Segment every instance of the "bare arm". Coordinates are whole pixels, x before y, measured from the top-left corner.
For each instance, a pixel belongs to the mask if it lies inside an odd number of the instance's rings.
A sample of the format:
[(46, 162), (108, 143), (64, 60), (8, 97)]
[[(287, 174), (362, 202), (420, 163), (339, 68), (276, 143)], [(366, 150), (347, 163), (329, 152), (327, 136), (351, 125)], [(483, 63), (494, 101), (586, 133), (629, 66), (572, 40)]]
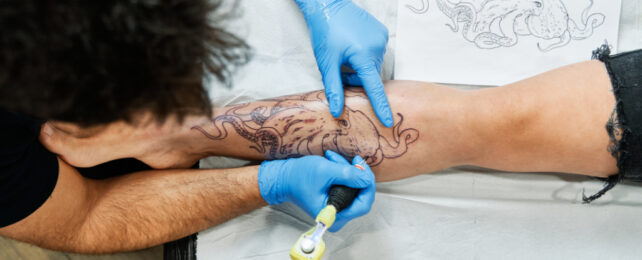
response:
[(203, 143), (201, 148), (213, 154), (233, 156), (254, 159), (271, 159), (310, 154), (320, 154), (329, 148), (346, 156), (360, 155), (367, 158), (380, 181), (397, 179), (464, 164), (514, 171), (555, 171), (600, 176), (606, 176), (617, 172), (615, 161), (607, 151), (609, 139), (604, 127), (614, 106), (614, 99), (607, 73), (600, 62), (590, 61), (561, 68), (507, 86), (471, 91), (462, 91), (431, 83), (388, 81), (385, 88), (395, 115), (395, 128), (384, 128), (376, 119), (363, 93), (354, 89), (347, 92), (345, 112), (336, 120), (330, 115), (322, 91), (216, 109), (212, 121), (192, 128), (196, 134), (191, 137)]
[(76, 170), (60, 160), (60, 168), (58, 182), (50, 198), (35, 212), (21, 221), (0, 229), (1, 235), (56, 250), (89, 253), (98, 253), (127, 251), (145, 248), (180, 238), (255, 209), (266, 204), (260, 195), (256, 176), (259, 167), (215, 170), (160, 170), (144, 172), (99, 181), (82, 178)]

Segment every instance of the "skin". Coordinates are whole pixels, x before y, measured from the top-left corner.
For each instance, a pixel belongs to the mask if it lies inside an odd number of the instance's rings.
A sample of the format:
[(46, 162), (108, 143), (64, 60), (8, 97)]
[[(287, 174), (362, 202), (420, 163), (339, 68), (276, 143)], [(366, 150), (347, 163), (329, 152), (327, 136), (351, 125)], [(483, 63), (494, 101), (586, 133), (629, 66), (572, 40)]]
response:
[(28, 217), (14, 224), (0, 229), (0, 235), (55, 250), (85, 253), (107, 253), (142, 249), (174, 240), (223, 222), (233, 217), (266, 205), (259, 192), (256, 174), (259, 166), (230, 169), (184, 170), (147, 171), (98, 181), (84, 178), (72, 167), (59, 159), (59, 178), (53, 193), (41, 207)]
[[(372, 167), (379, 181), (389, 181), (459, 165), (474, 165), (508, 171), (549, 172), (563, 172), (603, 177), (617, 173), (616, 161), (607, 150), (609, 139), (604, 127), (615, 105), (609, 77), (602, 63), (595, 61), (587, 61), (553, 70), (528, 79), (504, 86), (470, 91), (459, 90), (436, 84), (410, 81), (386, 81), (386, 92), (394, 110), (405, 117), (401, 129), (417, 129), (419, 137), (408, 145), (406, 152), (396, 158), (383, 159), (380, 163)], [(106, 126), (101, 134), (88, 138), (72, 138), (55, 130), (52, 135), (42, 139), (45, 144), (64, 158), (85, 166), (105, 162), (116, 158), (136, 157), (153, 166), (171, 167), (191, 164), (205, 155), (222, 155), (256, 160), (273, 158), (255, 148), (256, 144), (239, 134), (230, 124), (226, 125), (227, 136), (216, 141), (194, 127), (199, 127), (211, 135), (219, 134), (215, 121), (236, 107), (215, 108), (213, 117), (188, 119), (183, 125), (167, 126), (165, 132), (143, 131), (150, 134), (148, 138), (133, 133), (124, 145), (138, 148), (125, 149), (129, 154), (115, 157), (109, 146), (98, 154), (93, 154), (85, 147), (95, 147), (128, 128), (122, 124)], [(277, 104), (286, 108), (302, 107), (311, 109), (319, 114), (318, 118), (331, 118), (328, 112), (324, 112), (326, 103), (316, 100), (301, 100), (300, 94), (271, 100), (255, 101), (235, 111), (241, 115), (262, 107), (268, 111)], [(394, 141), (393, 129), (384, 127), (377, 121), (365, 95), (356, 88), (347, 93), (346, 108), (364, 114), (382, 137)], [(311, 123), (306, 128), (325, 125), (326, 131), (342, 129), (341, 121), (351, 116), (346, 113), (336, 120)], [(291, 153), (292, 156), (321, 153), (323, 142), (316, 141), (309, 144), (311, 153)], [(324, 97), (321, 91), (307, 96)], [(63, 126), (67, 125), (55, 123), (44, 127)], [(336, 151), (350, 156), (339, 147)], [(399, 122), (400, 118), (397, 114), (394, 122)], [(281, 134), (287, 140), (288, 134)]]
[[(269, 155), (255, 148), (257, 143), (227, 124), (226, 138), (209, 138), (220, 134), (221, 128), (214, 128), (216, 120), (237, 107), (217, 108), (211, 117), (189, 117), (181, 123), (171, 118), (159, 125), (143, 114), (135, 126), (120, 122), (85, 130), (69, 123), (51, 122), (44, 124), (40, 140), (46, 147), (60, 156), (60, 177), (53, 194), (43, 206), (24, 220), (0, 230), (0, 235), (59, 250), (96, 253), (139, 249), (169, 241), (206, 228), (263, 205), (256, 181), (257, 168), (253, 166), (235, 169), (181, 170), (148, 171), (101, 181), (87, 180), (68, 165), (89, 166), (120, 158), (135, 157), (155, 168), (179, 168), (188, 166), (207, 155), (224, 155), (252, 159), (269, 159)], [(615, 104), (610, 81), (603, 64), (597, 61), (589, 61), (564, 67), (506, 86), (469, 91), (459, 90), (435, 84), (409, 81), (388, 81), (385, 89), (398, 123), (404, 116), (403, 126), (397, 132), (380, 124), (363, 92), (352, 90), (346, 98), (346, 110), (362, 112), (368, 120), (353, 120), (348, 116), (322, 122), (309, 122), (307, 128), (324, 127), (324, 131), (342, 131), (342, 120), (348, 119), (363, 129), (371, 123), (382, 138), (364, 138), (359, 141), (380, 144), (385, 140), (400, 140), (402, 130), (415, 129), (418, 134), (404, 152), (391, 157), (384, 157), (372, 168), (378, 181), (396, 180), (459, 165), (473, 165), (509, 171), (562, 172), (604, 177), (617, 173), (616, 161), (607, 150), (609, 140), (605, 127)], [(305, 107), (327, 114), (318, 118), (330, 118), (326, 103), (292, 97), (280, 97), (282, 108)], [(262, 116), (275, 116), (266, 112), (275, 107), (280, 100), (254, 101), (236, 112), (250, 112), (262, 106)], [(324, 142), (307, 142), (310, 153), (321, 152)], [(346, 154), (343, 143), (334, 149)], [(280, 132), (281, 137), (286, 141), (288, 132)], [(324, 101), (322, 92), (313, 95)], [(254, 129), (259, 128), (255, 123), (247, 122)], [(300, 156), (302, 149), (292, 156)]]
[[(399, 119), (391, 130), (378, 128), (366, 113), (346, 107), (338, 121), (325, 112), (325, 108), (328, 104), (320, 92), (312, 92), (306, 94), (289, 96), (277, 99), (265, 100), (258, 104), (242, 104), (224, 109), (226, 112), (213, 118), (212, 123), (191, 127), (213, 141), (223, 141), (228, 137), (228, 133), (232, 131), (254, 144), (249, 147), (260, 153), (267, 159), (280, 159), (315, 154), (321, 154), (328, 150), (332, 150), (347, 157), (362, 156), (370, 166), (376, 166), (386, 158), (395, 158), (404, 155), (407, 151), (407, 146), (417, 140), (420, 134), (416, 129), (403, 127), (403, 114), (398, 113)], [(355, 98), (365, 98), (360, 91), (346, 91), (346, 95)], [(386, 132), (392, 133), (392, 139), (384, 137)]]
[[(603, 177), (617, 173), (616, 161), (607, 150), (609, 141), (605, 126), (615, 105), (608, 77), (603, 65), (595, 60), (565, 67), (522, 81), (501, 87), (470, 91), (463, 91), (428, 83), (396, 81), (386, 83), (386, 89), (394, 111), (399, 111), (404, 117), (404, 129), (416, 129), (419, 133), (417, 139), (408, 145), (407, 151), (393, 158), (385, 159), (373, 166), (378, 181), (395, 180), (459, 165), (473, 165), (509, 171), (526, 172), (563, 172)], [(202, 143), (216, 148), (211, 153), (253, 159), (270, 158), (252, 149), (244, 138), (230, 131), (228, 138)], [(347, 97), (347, 109), (363, 112), (371, 117), (372, 111), (368, 110), (364, 99), (359, 96)], [(393, 131), (376, 124), (379, 133), (388, 140), (394, 140)], [(272, 105), (267, 101), (258, 101), (243, 109), (248, 112), (258, 107)], [(314, 101), (298, 101), (294, 106), (313, 106)], [(211, 123), (203, 127), (210, 132), (217, 131)], [(229, 109), (217, 109), (214, 119)], [(379, 140), (366, 139), (371, 143)], [(425, 106), (418, 109), (418, 103)], [(362, 151), (361, 156), (369, 156)], [(313, 152), (319, 149), (307, 149)]]

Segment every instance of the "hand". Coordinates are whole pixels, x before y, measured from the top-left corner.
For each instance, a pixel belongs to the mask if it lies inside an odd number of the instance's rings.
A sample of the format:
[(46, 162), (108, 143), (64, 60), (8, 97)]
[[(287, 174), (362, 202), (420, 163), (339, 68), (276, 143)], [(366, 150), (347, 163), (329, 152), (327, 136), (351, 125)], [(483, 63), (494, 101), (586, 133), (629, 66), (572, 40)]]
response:
[[(361, 190), (352, 204), (337, 215), (335, 222), (330, 231), (337, 231), (350, 220), (368, 213), (374, 200), (375, 192), (375, 178), (370, 168), (366, 167), (363, 171), (351, 165), (339, 155), (331, 151), (326, 151), (326, 158), (319, 156), (310, 156), (294, 159), (270, 161), (266, 161), (261, 164), (258, 175), (259, 188), (263, 198), (271, 205), (287, 202), (292, 202), (314, 218), (326, 205), (328, 198), (328, 191), (332, 185), (343, 185)], [(364, 164), (362, 158), (358, 156), (352, 162)]]
[(330, 110), (334, 117), (340, 117), (344, 104), (344, 100), (341, 67), (345, 63), (357, 73), (342, 75), (347, 84), (363, 86), (372, 104), (376, 115), (384, 126), (389, 127), (393, 126), (393, 116), (380, 77), (381, 67), (388, 39), (388, 32), (385, 26), (364, 10), (349, 0), (295, 0), (302, 11), (309, 27), (312, 42), (319, 69), (322, 75)]
[[(365, 215), (358, 211), (358, 208), (352, 207), (352, 205), (358, 204), (367, 205), (371, 205), (374, 201), (374, 194), (372, 198), (368, 197), (361, 196), (357, 196), (351, 206), (339, 212), (334, 223), (328, 231), (335, 232), (339, 230), (349, 221), (355, 218)], [(342, 156), (332, 151), (326, 151), (326, 158), (333, 162), (353, 167), (357, 164), (361, 165), (364, 169), (363, 171), (371, 174), (374, 176), (368, 164), (359, 156), (353, 157), (352, 165)], [(372, 189), (373, 195), (375, 191), (375, 185), (362, 189), (359, 194), (371, 192), (367, 189)], [(372, 199), (369, 201), (366, 199)], [(326, 201), (327, 204), (327, 198)]]

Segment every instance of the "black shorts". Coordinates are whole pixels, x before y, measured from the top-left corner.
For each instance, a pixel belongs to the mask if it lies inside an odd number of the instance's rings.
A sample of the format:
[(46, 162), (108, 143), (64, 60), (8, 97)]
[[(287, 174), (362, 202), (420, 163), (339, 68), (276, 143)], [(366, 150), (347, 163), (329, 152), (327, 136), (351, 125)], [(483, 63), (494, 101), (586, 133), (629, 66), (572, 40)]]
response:
[(597, 198), (613, 187), (617, 183), (622, 180), (642, 182), (642, 64), (642, 50), (610, 55), (609, 47), (605, 44), (593, 52), (593, 58), (599, 60), (604, 63), (612, 83), (613, 91), (616, 101), (616, 105), (610, 119), (606, 125), (606, 129), (611, 139), (610, 152), (617, 160), (618, 174), (607, 178), (607, 184), (603, 190), (592, 196), (583, 198), (587, 203)]

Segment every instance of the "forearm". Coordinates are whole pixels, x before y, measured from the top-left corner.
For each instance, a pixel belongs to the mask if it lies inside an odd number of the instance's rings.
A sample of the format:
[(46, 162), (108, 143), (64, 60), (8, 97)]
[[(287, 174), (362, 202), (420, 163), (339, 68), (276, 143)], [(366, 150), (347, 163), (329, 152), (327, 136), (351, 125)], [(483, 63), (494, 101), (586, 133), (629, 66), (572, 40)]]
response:
[(249, 167), (233, 169), (190, 170), (169, 170), (141, 172), (106, 180), (91, 180), (83, 178), (71, 167), (61, 162), (60, 175), (55, 189), (48, 201), (38, 210), (22, 221), (0, 230), (1, 235), (55, 250), (86, 253), (109, 253), (142, 249), (175, 240), (223, 222), (231, 218), (248, 212), (266, 204), (260, 195), (257, 180), (258, 167)]
[(81, 241), (86, 241), (89, 252), (103, 252), (126, 251), (145, 248), (183, 237), (223, 222), (234, 217), (248, 212), (266, 204), (260, 195), (257, 180), (258, 166), (233, 169), (183, 170), (170, 170), (142, 172), (95, 183), (94, 195), (96, 200), (81, 229)]

